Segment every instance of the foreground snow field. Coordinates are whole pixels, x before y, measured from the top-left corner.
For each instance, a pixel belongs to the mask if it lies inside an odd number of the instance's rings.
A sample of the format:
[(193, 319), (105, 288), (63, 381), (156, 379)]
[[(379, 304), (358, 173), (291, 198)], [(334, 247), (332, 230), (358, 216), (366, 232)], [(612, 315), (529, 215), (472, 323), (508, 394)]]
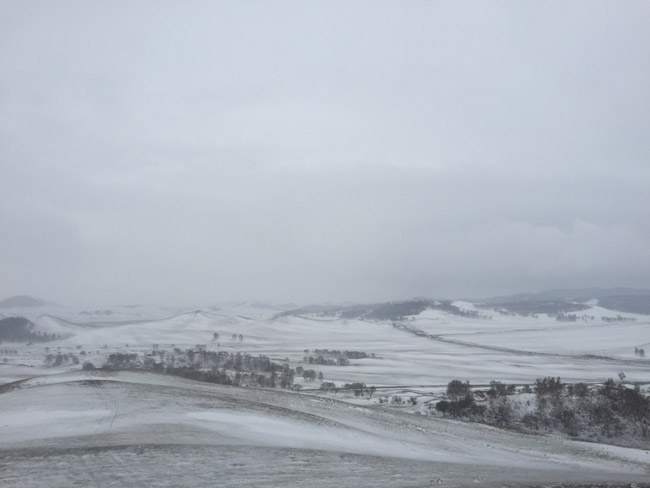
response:
[[(560, 322), (549, 316), (517, 317), (481, 310), (481, 318), (460, 317), (431, 309), (398, 322), (350, 320), (316, 314), (277, 316), (277, 310), (240, 306), (186, 311), (135, 307), (90, 314), (60, 308), (14, 311), (14, 315), (27, 315), (41, 331), (61, 335), (60, 341), (31, 344), (3, 344), (6, 359), (0, 369), (0, 457), (0, 486), (279, 486), (520, 486), (528, 484), (641, 483), (650, 479), (650, 451), (566, 440), (558, 436), (515, 433), (482, 425), (425, 416), (378, 406), (379, 394), (401, 393), (433, 399), (452, 378), (486, 385), (490, 380), (523, 384), (545, 376), (561, 376), (564, 381), (598, 383), (624, 372), (628, 382), (650, 383), (650, 360), (634, 355), (634, 348), (650, 349), (650, 317), (625, 313), (624, 322), (602, 320), (617, 314), (597, 307), (584, 312), (597, 318), (588, 321)], [(163, 351), (200, 345), (212, 351), (262, 354), (295, 367), (302, 364), (306, 349), (333, 349), (363, 351), (374, 356), (352, 361), (350, 366), (309, 365), (337, 384), (359, 382), (379, 387), (373, 400), (339, 395), (338, 399), (317, 391), (306, 395), (274, 390), (233, 388), (149, 373), (93, 371), (79, 371), (80, 365), (43, 366), (46, 352), (84, 354), (84, 359), (100, 367), (112, 352), (150, 353), (153, 347)], [(306, 391), (320, 383), (302, 383)]]
[(522, 484), (556, 482), (642, 482), (649, 476), (650, 452), (503, 431), (489, 427), (353, 405), (339, 401), (268, 390), (225, 387), (152, 374), (98, 371), (55, 375), (23, 382), (1, 395), (0, 482), (5, 486), (69, 486), (73, 483), (98, 486), (152, 484), (159, 486), (259, 486), (329, 486), (354, 483), (365, 486), (425, 486), (440, 479), (445, 486)]

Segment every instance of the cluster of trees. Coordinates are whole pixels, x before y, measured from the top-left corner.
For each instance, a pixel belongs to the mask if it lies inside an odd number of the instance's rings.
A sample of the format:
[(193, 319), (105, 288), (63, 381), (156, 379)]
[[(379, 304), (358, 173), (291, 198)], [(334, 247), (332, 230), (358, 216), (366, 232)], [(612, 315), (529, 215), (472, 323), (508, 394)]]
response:
[(578, 316), (575, 314), (569, 314), (559, 313), (556, 317), (556, 321), (567, 322), (574, 322), (578, 320)]
[(643, 348), (639, 348), (635, 347), (634, 353), (642, 358), (645, 357), (645, 351)]
[(416, 301), (411, 301), (387, 303), (378, 306), (368, 313), (366, 314), (365, 319), (374, 320), (402, 320), (405, 316), (418, 315), (428, 308), (430, 304), (428, 301), (422, 300), (418, 300)]
[(291, 388), (293, 381), (293, 377), (289, 374), (274, 372), (268, 375), (254, 372), (244, 373), (238, 371), (234, 373), (229, 372), (224, 369), (213, 368), (208, 370), (203, 370), (188, 366), (183, 366), (175, 367), (169, 366), (159, 371), (165, 374), (173, 375), (204, 382), (226, 385), (246, 387), (259, 387), (274, 388), (278, 386), (285, 388)]
[(353, 391), (356, 398), (357, 397), (362, 397), (366, 394), (370, 399), (376, 390), (376, 386), (368, 386), (364, 383), (356, 382), (354, 383), (347, 383), (342, 386), (342, 390)]
[(237, 371), (260, 372), (268, 372), (280, 369), (279, 365), (266, 356), (254, 356), (238, 352), (232, 353), (225, 351), (208, 351), (204, 345), (199, 345), (183, 350), (177, 347), (170, 351), (160, 350), (155, 344), (153, 350), (145, 355), (141, 363), (149, 368), (157, 364), (158, 368), (175, 367), (188, 367), (196, 369), (206, 369), (219, 368)]
[(327, 392), (325, 393), (332, 391), (336, 394), (339, 390), (334, 382), (322, 382), (320, 386), (320, 390)]
[(551, 377), (546, 377), (544, 378), (537, 378), (535, 385), (535, 391), (538, 397), (542, 397), (550, 395), (554, 396), (559, 394), (563, 389), (565, 385), (561, 381), (560, 377), (555, 378)]
[[(556, 316), (556, 321), (575, 322), (579, 320), (579, 319), (585, 321), (592, 321), (596, 318), (592, 315), (583, 315), (579, 316), (575, 314), (558, 313)], [(610, 323), (618, 322), (635, 321), (637, 318), (628, 317), (624, 317), (619, 314), (615, 317), (600, 316), (603, 322)]]
[[(74, 354), (70, 353), (60, 353), (61, 348), (59, 346), (57, 354), (50, 353), (50, 347), (45, 347), (44, 349), (46, 354), (44, 358), (44, 364), (47, 366), (76, 365), (80, 364), (80, 357), (85, 358), (88, 353), (86, 351), (82, 350), (79, 351), (78, 356)], [(76, 346), (78, 350), (83, 346)]]
[(403, 320), (408, 316), (418, 315), (427, 309), (435, 309), (450, 314), (470, 318), (478, 318), (482, 317), (478, 311), (462, 309), (455, 305), (450, 300), (418, 300), (412, 301), (384, 304), (366, 315), (366, 319), (383, 320)]
[[(338, 316), (343, 319), (381, 320), (403, 321), (405, 317), (418, 315), (428, 308), (436, 309), (451, 314), (465, 317), (478, 318), (482, 317), (478, 311), (461, 309), (448, 300), (412, 300), (405, 301), (375, 304), (359, 305), (335, 309), (323, 310), (318, 314), (323, 317), (330, 316)], [(287, 313), (295, 314), (308, 311), (304, 309), (300, 311), (292, 311)]]
[[(336, 394), (340, 391), (354, 392), (355, 397), (363, 397), (367, 395), (369, 399), (376, 391), (376, 386), (369, 386), (364, 383), (358, 382), (345, 384), (338, 388), (334, 382), (322, 382), (319, 389), (326, 392), (333, 392)], [(379, 398), (380, 403), (384, 403), (383, 398)]]
[(535, 410), (527, 413), (519, 420), (529, 430), (561, 430), (571, 436), (591, 439), (610, 438), (632, 439), (639, 438), (648, 439), (650, 435), (650, 398), (642, 393), (638, 386), (630, 387), (623, 382), (625, 375), (621, 373), (618, 383), (610, 378), (600, 387), (591, 389), (584, 383), (569, 385), (563, 384), (558, 377), (554, 382), (547, 380), (544, 384), (537, 380)]
[(485, 405), (476, 405), (469, 381), (464, 383), (459, 380), (453, 380), (448, 384), (446, 393), (448, 400), (441, 400), (435, 404), (435, 409), (446, 417), (448, 414), (455, 418), (462, 417), (466, 417), (473, 419), (478, 417), (482, 418), (485, 414)]
[(515, 315), (536, 317), (540, 314), (547, 314), (551, 316), (565, 315), (570, 313), (589, 309), (589, 306), (583, 304), (570, 302), (563, 300), (525, 300), (505, 303), (480, 305), (484, 308), (492, 308), (503, 315)]
[(430, 302), (429, 308), (436, 309), (450, 314), (468, 318), (485, 318), (478, 311), (474, 310), (466, 309), (462, 309), (453, 304), (452, 302), (447, 300), (439, 301)]
[[(345, 319), (354, 319), (361, 318), (365, 315), (371, 312), (371, 308), (367, 308), (361, 309), (354, 308), (352, 309), (344, 310), (340, 312), (340, 318)], [(332, 316), (336, 315), (336, 312), (325, 312), (320, 316)]]
[[(234, 340), (239, 340), (240, 342), (243, 341), (244, 337), (242, 334), (236, 334), (236, 333), (231, 335), (231, 339)], [(213, 341), (215, 341), (219, 339), (220, 335), (218, 332), (214, 332), (213, 335)]]
[(54, 341), (60, 338), (57, 334), (50, 334), (35, 330), (35, 325), (29, 320), (24, 317), (7, 317), (0, 320), (0, 343), (6, 342), (15, 343), (24, 342), (26, 343)]
[(56, 354), (47, 354), (44, 361), (46, 366), (57, 366), (69, 364), (76, 365), (80, 364), (80, 360), (76, 355), (68, 353), (58, 353)]
[(408, 405), (413, 406), (417, 405), (417, 397), (413, 396), (410, 397), (406, 400), (402, 397), (398, 395), (395, 395), (391, 397), (385, 396), (379, 398), (379, 404), (389, 404), (397, 406)]
[[(500, 426), (513, 426), (534, 431), (542, 430), (564, 432), (570, 436), (593, 440), (617, 438), (617, 443), (634, 444), (636, 438), (646, 442), (650, 436), (650, 397), (642, 393), (638, 385), (633, 387), (624, 383), (625, 375), (621, 373), (618, 382), (610, 379), (600, 387), (591, 388), (584, 383), (564, 384), (559, 377), (538, 378), (534, 386), (534, 395), (515, 400), (511, 398), (518, 393), (514, 385), (506, 385), (499, 382), (492, 382), (489, 391), (473, 391), (469, 383), (453, 380), (447, 387), (447, 399), (435, 403), (435, 409), (444, 416), (448, 415)], [(531, 387), (524, 387), (521, 393), (533, 393)]]
[(318, 372), (314, 370), (310, 369), (305, 369), (298, 365), (295, 372), (303, 377), (304, 381), (312, 382), (317, 379), (321, 381), (325, 378), (322, 372)]
[(350, 359), (362, 359), (376, 356), (374, 354), (368, 355), (367, 353), (360, 351), (348, 351), (322, 349), (315, 349), (312, 355), (308, 349), (304, 350), (305, 355), (302, 362), (309, 364), (340, 366), (346, 366), (350, 365)]
[(320, 316), (329, 316), (338, 315), (343, 319), (387, 320), (402, 320), (405, 316), (418, 315), (428, 307), (430, 302), (425, 300), (416, 300), (412, 301), (396, 302), (361, 305), (356, 305), (335, 310), (324, 311)]
[[(244, 387), (293, 388), (296, 371), (286, 364), (282, 365), (275, 362), (265, 356), (253, 356), (248, 354), (208, 351), (204, 347), (182, 350), (175, 347), (171, 353), (155, 348), (151, 353), (141, 356), (136, 353), (114, 353), (109, 355), (104, 367), (110, 369), (138, 369), (179, 376), (199, 381)], [(304, 378), (306, 373), (312, 381), (318, 377), (323, 378), (322, 373), (317, 374), (314, 370), (301, 371)]]
[(108, 356), (103, 368), (112, 369), (134, 369), (140, 367), (142, 364), (140, 357), (137, 353), (113, 353)]
[(615, 316), (617, 317), (610, 317), (602, 316), (601, 319), (604, 322), (621, 322), (632, 321), (636, 321), (636, 318), (630, 317), (624, 317), (620, 315)]
[(349, 366), (350, 362), (347, 358), (343, 357), (331, 358), (327, 358), (320, 354), (316, 356), (303, 356), (303, 362), (307, 364), (325, 365), (334, 366)]
[(0, 349), (0, 355), (17, 355), (18, 353), (18, 351), (13, 349)]
[[(375, 357), (374, 354), (369, 354), (365, 352), (361, 351), (336, 350), (322, 349), (314, 349), (314, 354), (321, 355), (328, 357), (343, 357), (349, 359), (363, 359), (371, 357)], [(309, 350), (305, 350), (305, 354), (309, 354)]]

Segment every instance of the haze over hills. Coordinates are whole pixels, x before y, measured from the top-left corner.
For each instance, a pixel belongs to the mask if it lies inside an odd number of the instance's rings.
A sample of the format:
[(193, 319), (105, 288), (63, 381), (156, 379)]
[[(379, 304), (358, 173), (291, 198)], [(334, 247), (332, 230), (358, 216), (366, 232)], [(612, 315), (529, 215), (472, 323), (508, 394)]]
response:
[[(441, 300), (421, 297), (417, 298), (387, 302), (361, 303), (316, 303), (301, 307), (294, 303), (282, 303), (278, 304), (259, 302), (227, 302), (219, 305), (228, 307), (257, 309), (262, 310), (273, 310), (277, 312), (296, 312), (300, 311), (312, 313), (347, 309), (351, 314), (355, 310), (377, 308), (386, 304), (425, 302), (451, 303), (455, 300), (464, 300), (471, 303), (489, 305), (510, 304), (522, 302), (575, 302), (584, 303), (595, 299), (601, 307), (626, 312), (650, 314), (650, 289), (644, 289), (623, 287), (609, 288), (593, 288), (584, 288), (550, 289), (539, 292), (521, 293), (477, 299), (468, 299), (456, 298)], [(27, 295), (17, 295), (5, 299), (0, 302), (0, 308), (30, 308), (60, 305), (49, 301)], [(117, 307), (124, 309), (142, 307), (139, 305)], [(100, 311), (105, 315), (109, 314), (109, 309)], [(216, 310), (220, 307), (208, 307)]]
[(553, 289), (535, 293), (525, 293), (474, 300), (470, 302), (495, 305), (504, 304), (517, 304), (528, 303), (529, 308), (533, 303), (552, 302), (574, 302), (585, 303), (591, 300), (595, 300), (601, 306), (608, 309), (624, 312), (650, 314), (650, 289), (643, 289), (619, 287), (606, 289), (596, 288)]
[(621, 296), (650, 296), (650, 289), (642, 289), (621, 287), (605, 288), (591, 288), (550, 289), (535, 293), (520, 293), (509, 295), (468, 300), (477, 303), (500, 303), (529, 300), (531, 301), (548, 300), (569, 300), (584, 301), (592, 299), (600, 299), (604, 297)]
[(0, 302), (0, 308), (22, 308), (41, 307), (49, 305), (55, 305), (54, 303), (27, 295), (17, 295), (5, 299)]

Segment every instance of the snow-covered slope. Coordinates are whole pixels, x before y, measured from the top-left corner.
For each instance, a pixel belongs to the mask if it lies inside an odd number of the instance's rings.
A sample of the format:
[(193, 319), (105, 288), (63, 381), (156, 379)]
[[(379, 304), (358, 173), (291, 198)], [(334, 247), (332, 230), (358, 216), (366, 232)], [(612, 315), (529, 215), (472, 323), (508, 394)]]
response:
[(484, 486), (499, 486), (505, 483), (542, 482), (642, 481), (648, 474), (648, 452), (507, 432), (487, 427), (351, 405), (338, 401), (266, 390), (242, 389), (197, 383), (185, 380), (149, 374), (92, 372), (62, 374), (24, 382), (0, 395), (0, 458), (4, 466), (0, 473), (0, 484), (19, 486), (69, 486), (74, 483), (104, 486), (110, 479), (118, 486), (130, 486), (135, 480), (158, 486), (175, 486), (170, 482), (183, 472), (192, 486), (211, 486), (220, 475), (227, 475), (227, 486), (252, 486), (259, 483), (269, 486), (333, 486), (353, 480), (361, 486), (425, 486), (440, 479), (444, 486), (465, 486), (474, 482)]

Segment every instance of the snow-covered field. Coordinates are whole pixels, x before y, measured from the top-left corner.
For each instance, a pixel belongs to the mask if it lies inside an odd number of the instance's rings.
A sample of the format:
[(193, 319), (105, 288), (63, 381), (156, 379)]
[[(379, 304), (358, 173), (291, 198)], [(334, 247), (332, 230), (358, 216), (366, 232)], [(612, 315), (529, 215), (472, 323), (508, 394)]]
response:
[(634, 347), (650, 348), (650, 317), (628, 313), (614, 312), (594, 305), (589, 310), (576, 312), (578, 319), (574, 322), (564, 322), (543, 314), (537, 317), (503, 316), (493, 311), (485, 310), (479, 311), (491, 320), (469, 319), (458, 317), (450, 317), (434, 310), (426, 311), (413, 319), (412, 324), (425, 332), (447, 338), (478, 345), (502, 347), (541, 353), (556, 353), (568, 355), (579, 355), (596, 354), (614, 358), (639, 359), (634, 353)]
[[(480, 311), (491, 320), (453, 316), (437, 310), (428, 310), (404, 321), (407, 328), (429, 334), (426, 338), (393, 326), (390, 321), (374, 322), (325, 318), (314, 316), (276, 316), (276, 311), (241, 306), (228, 308), (179, 311), (149, 307), (123, 309), (109, 315), (89, 316), (62, 309), (26, 313), (42, 331), (64, 335), (66, 339), (46, 344), (8, 345), (19, 353), (7, 356), (7, 365), (0, 367), (0, 382), (11, 381), (43, 373), (44, 348), (49, 347), (50, 352), (88, 352), (85, 358), (100, 366), (110, 352), (150, 351), (154, 343), (167, 350), (204, 344), (208, 349), (266, 355), (275, 359), (289, 359), (293, 367), (303, 360), (305, 349), (326, 349), (355, 350), (375, 354), (375, 358), (355, 360), (349, 367), (313, 366), (324, 374), (326, 380), (338, 383), (362, 382), (375, 385), (442, 385), (456, 378), (482, 385), (493, 380), (511, 383), (532, 383), (537, 377), (558, 376), (569, 382), (601, 382), (623, 371), (630, 382), (650, 382), (650, 316), (621, 314), (635, 321), (603, 322), (601, 317), (615, 317), (617, 313), (596, 307), (580, 313), (596, 317), (594, 321), (560, 322), (543, 314), (536, 318), (504, 316), (492, 311)], [(648, 356), (643, 359), (633, 353), (635, 348), (648, 349)], [(243, 342), (232, 338), (233, 334), (243, 336)], [(218, 340), (213, 339), (215, 331), (219, 334)]]
[(498, 486), (508, 483), (611, 481), (640, 482), (649, 474), (650, 452), (507, 432), (484, 426), (352, 405), (339, 401), (275, 391), (233, 388), (144, 373), (110, 373), (98, 371), (54, 375), (25, 382), (11, 391), (1, 394), (0, 483), (4, 486), (69, 486), (75, 484), (129, 486), (140, 483), (158, 486), (209, 486), (215, 482), (224, 486), (308, 486), (333, 486), (353, 482), (365, 486), (426, 486), (440, 479), (444, 486)]
[[(628, 382), (650, 383), (650, 358), (633, 354), (635, 347), (650, 350), (650, 316), (621, 314), (630, 321), (611, 322), (601, 319), (618, 315), (596, 307), (581, 313), (596, 318), (562, 323), (549, 316), (517, 317), (481, 310), (482, 318), (460, 317), (429, 309), (398, 324), (309, 316), (276, 316), (277, 310), (243, 304), (192, 310), (124, 307), (115, 310), (81, 313), (63, 308), (14, 310), (11, 314), (28, 316), (41, 331), (65, 337), (51, 343), (0, 344), (7, 362), (0, 363), (0, 384), (26, 379), (0, 395), (0, 486), (111, 486), (139, 485), (174, 486), (334, 486), (342, 483), (369, 486), (427, 486), (440, 480), (443, 486), (517, 486), (528, 483), (639, 482), (649, 478), (650, 452), (565, 440), (558, 437), (527, 435), (383, 408), (376, 403), (382, 388), (374, 398), (348, 403), (351, 398), (226, 387), (147, 373), (80, 372), (80, 365), (44, 367), (45, 353), (84, 353), (84, 359), (100, 367), (111, 352), (150, 352), (155, 343), (161, 351), (203, 345), (209, 350), (259, 354), (322, 371), (325, 381), (396, 387), (388, 391), (430, 396), (454, 378), (480, 385), (493, 380), (523, 385), (543, 376), (561, 376), (564, 381), (598, 383), (624, 372)], [(375, 357), (352, 360), (350, 366), (302, 365), (305, 349), (361, 350)], [(306, 390), (318, 383), (303, 383)]]

